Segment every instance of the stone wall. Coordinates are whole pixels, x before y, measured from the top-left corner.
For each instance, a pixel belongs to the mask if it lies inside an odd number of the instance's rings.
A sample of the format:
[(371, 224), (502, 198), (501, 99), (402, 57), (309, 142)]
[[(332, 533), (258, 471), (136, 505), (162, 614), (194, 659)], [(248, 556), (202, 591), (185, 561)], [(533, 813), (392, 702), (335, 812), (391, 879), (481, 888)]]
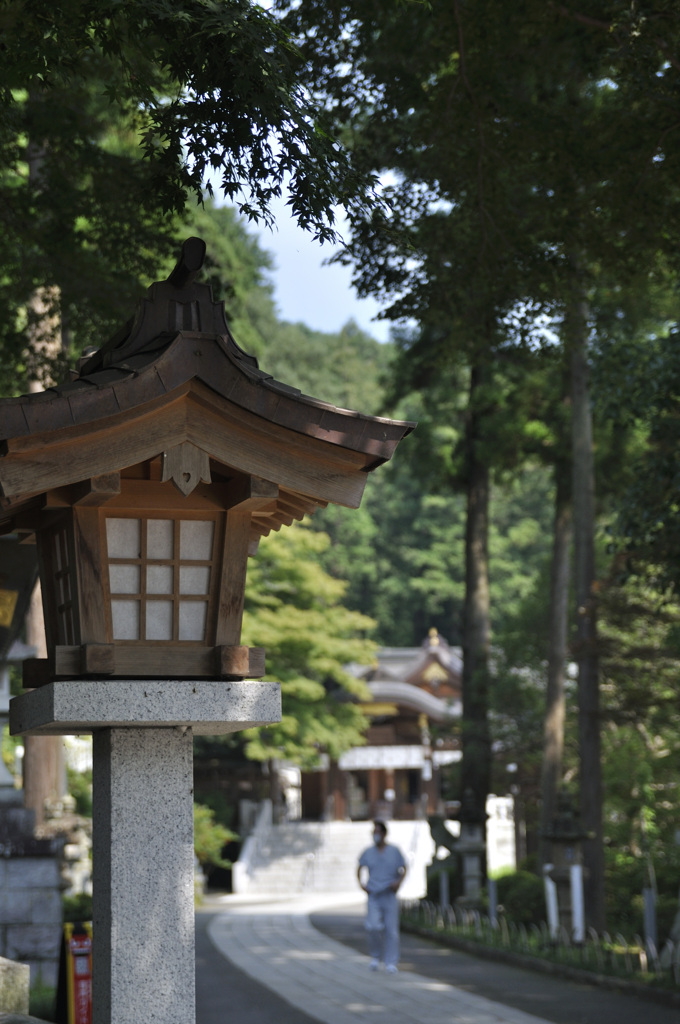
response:
[(0, 955), (30, 965), (32, 985), (39, 979), (45, 986), (56, 987), (62, 923), (59, 864), (56, 857), (22, 857), (0, 860)]
[(21, 794), (5, 794), (0, 804), (0, 956), (29, 965), (31, 970), (31, 986), (38, 982), (49, 987), (56, 987), (62, 926), (60, 863), (61, 842), (55, 840), (36, 838), (33, 833), (34, 813), (20, 806)]

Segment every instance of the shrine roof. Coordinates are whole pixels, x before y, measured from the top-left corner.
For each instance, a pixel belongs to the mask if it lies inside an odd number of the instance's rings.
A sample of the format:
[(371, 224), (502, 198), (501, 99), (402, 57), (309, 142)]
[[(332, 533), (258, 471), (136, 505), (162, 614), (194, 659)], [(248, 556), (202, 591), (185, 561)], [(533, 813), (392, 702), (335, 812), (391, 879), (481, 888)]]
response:
[[(417, 686), (440, 685), (447, 681), (455, 685), (459, 684), (462, 673), (462, 648), (449, 646), (446, 640), (435, 630), (431, 630), (420, 647), (385, 647), (380, 649), (377, 656), (377, 664), (370, 666), (351, 665), (351, 670), (354, 674), (369, 681), (404, 681)], [(440, 671), (434, 673), (430, 670), (432, 666), (440, 667)]]
[[(133, 317), (110, 341), (84, 359), (71, 379), (38, 393), (0, 400), (0, 491), (5, 507), (42, 490), (121, 468), (103, 443), (107, 434), (120, 451), (121, 441), (148, 429), (157, 447), (165, 442), (164, 432), (172, 432), (168, 445), (188, 440), (207, 450), (211, 460), (244, 470), (229, 459), (237, 441), (226, 442), (226, 434), (246, 436), (257, 448), (253, 472), (268, 479), (267, 470), (279, 463), (270, 436), (274, 436), (288, 463), (279, 482), (291, 491), (323, 504), (330, 501), (357, 506), (364, 483), (350, 478), (370, 471), (391, 457), (399, 441), (415, 427), (414, 423), (370, 416), (327, 404), (273, 378), (236, 344), (226, 321), (223, 304), (213, 301), (210, 287), (193, 281), (203, 262), (205, 247), (201, 239), (188, 239), (179, 262), (167, 281), (154, 283)], [(315, 475), (321, 482), (318, 494), (299, 467), (309, 458), (324, 469)], [(193, 403), (180, 425), (178, 415), (171, 419), (169, 410), (188, 397)], [(152, 457), (150, 436), (146, 451), (137, 435), (135, 459)], [(95, 468), (95, 444), (88, 459), (87, 451), (92, 439), (101, 440)], [(66, 454), (71, 447), (79, 453), (73, 468)], [(58, 453), (50, 464), (50, 451)]]
[(377, 680), (369, 680), (368, 685), (373, 699), (378, 702), (392, 702), (403, 707), (417, 712), (426, 714), (430, 720), (440, 722), (460, 717), (462, 713), (462, 703), (460, 697), (455, 698), (449, 697), (445, 698), (439, 697), (420, 687), (408, 682)]
[[(200, 380), (212, 391), (234, 404), (275, 424), (371, 457), (365, 468), (370, 470), (390, 458), (398, 442), (414, 428), (414, 423), (370, 416), (351, 410), (340, 408), (307, 395), (259, 369), (255, 360), (240, 350), (225, 323), (222, 333), (208, 336), (204, 332), (192, 331), (165, 332), (139, 344), (130, 356), (120, 347), (105, 353), (105, 359), (98, 352), (88, 360), (77, 377), (41, 392), (0, 400), (0, 441), (87, 424), (146, 404), (169, 393), (189, 380)], [(207, 336), (212, 343), (210, 348), (204, 347)]]
[(461, 716), (462, 710), (462, 650), (457, 647), (451, 647), (436, 629), (431, 629), (421, 646), (404, 648), (392, 647), (380, 648), (374, 665), (364, 666), (354, 663), (346, 667), (350, 673), (366, 682), (375, 702), (392, 702), (402, 710), (426, 714), (430, 720), (440, 722)]

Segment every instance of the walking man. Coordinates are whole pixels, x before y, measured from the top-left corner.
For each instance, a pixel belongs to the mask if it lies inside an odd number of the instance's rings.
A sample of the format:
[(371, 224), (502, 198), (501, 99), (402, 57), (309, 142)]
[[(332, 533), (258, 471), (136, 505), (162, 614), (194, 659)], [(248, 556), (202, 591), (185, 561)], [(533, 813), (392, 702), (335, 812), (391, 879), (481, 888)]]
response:
[(397, 892), (406, 873), (406, 863), (401, 852), (397, 847), (386, 842), (387, 828), (383, 821), (377, 820), (373, 823), (373, 846), (368, 848), (361, 854), (358, 865), (357, 875), (360, 886), (368, 895), (367, 917), (365, 925), (368, 937), (371, 970), (378, 970), (382, 960), (388, 973), (396, 974), (399, 957), (399, 911)]

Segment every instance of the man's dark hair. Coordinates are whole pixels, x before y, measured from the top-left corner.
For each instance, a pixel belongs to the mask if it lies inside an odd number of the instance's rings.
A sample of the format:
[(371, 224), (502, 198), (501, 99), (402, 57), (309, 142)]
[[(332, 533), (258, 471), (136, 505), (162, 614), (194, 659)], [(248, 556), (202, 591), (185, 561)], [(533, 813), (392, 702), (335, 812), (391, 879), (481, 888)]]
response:
[(379, 829), (382, 831), (384, 838), (387, 834), (387, 827), (384, 821), (378, 819), (373, 822), (374, 827)]

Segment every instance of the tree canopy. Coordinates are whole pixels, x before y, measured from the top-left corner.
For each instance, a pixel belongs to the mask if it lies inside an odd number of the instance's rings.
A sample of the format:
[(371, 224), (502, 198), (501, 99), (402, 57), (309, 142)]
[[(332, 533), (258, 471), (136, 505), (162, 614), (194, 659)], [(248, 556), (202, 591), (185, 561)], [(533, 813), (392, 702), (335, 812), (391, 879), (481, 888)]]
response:
[(345, 583), (326, 574), (319, 564), (319, 555), (329, 544), (328, 536), (300, 525), (261, 541), (259, 554), (250, 562), (243, 630), (244, 643), (267, 648), (267, 677), (281, 683), (283, 709), (281, 723), (251, 731), (245, 752), (255, 760), (288, 759), (308, 768), (316, 766), (322, 753), (338, 758), (345, 750), (362, 743), (366, 722), (356, 699), (369, 696), (364, 684), (352, 676), (345, 667), (352, 661), (370, 665), (376, 647), (367, 637), (375, 625), (369, 618), (342, 606)]
[(258, 4), (245, 0), (225, 0), (215, 3), (198, 0), (127, 0), (124, 4), (71, 0), (55, 5), (36, 0), (8, 0), (2, 10), (3, 50), (1, 126), (5, 147), (3, 164), (16, 174), (25, 158), (26, 142), (45, 150), (45, 178), (51, 172), (50, 124), (70, 117), (69, 147), (73, 159), (93, 144), (73, 102), (60, 112), (53, 100), (64, 99), (64, 93), (97, 82), (110, 109), (123, 119), (149, 166), (139, 194), (151, 206), (182, 212), (191, 193), (200, 200), (215, 178), (222, 193), (249, 217), (269, 217), (268, 202), (282, 190), (287, 175), (292, 209), (301, 224), (323, 237), (333, 237), (331, 202), (342, 201), (354, 206), (361, 192), (356, 175), (350, 173), (342, 149), (323, 128), (322, 119), (300, 86), (301, 56), (279, 23)]
[(314, 105), (301, 83), (302, 57), (280, 23), (253, 0), (127, 0), (123, 3), (69, 0), (53, 5), (40, 0), (7, 0), (0, 6), (0, 225), (4, 237), (0, 262), (0, 349), (7, 382), (25, 389), (26, 376), (45, 377), (36, 355), (36, 336), (47, 336), (65, 350), (103, 342), (127, 316), (139, 292), (156, 278), (158, 267), (174, 248), (176, 220), (213, 192), (230, 201), (247, 219), (271, 221), (270, 201), (284, 194), (298, 223), (323, 239), (336, 238), (334, 204), (341, 203), (349, 209), (374, 201), (371, 180), (352, 169), (322, 110)]

